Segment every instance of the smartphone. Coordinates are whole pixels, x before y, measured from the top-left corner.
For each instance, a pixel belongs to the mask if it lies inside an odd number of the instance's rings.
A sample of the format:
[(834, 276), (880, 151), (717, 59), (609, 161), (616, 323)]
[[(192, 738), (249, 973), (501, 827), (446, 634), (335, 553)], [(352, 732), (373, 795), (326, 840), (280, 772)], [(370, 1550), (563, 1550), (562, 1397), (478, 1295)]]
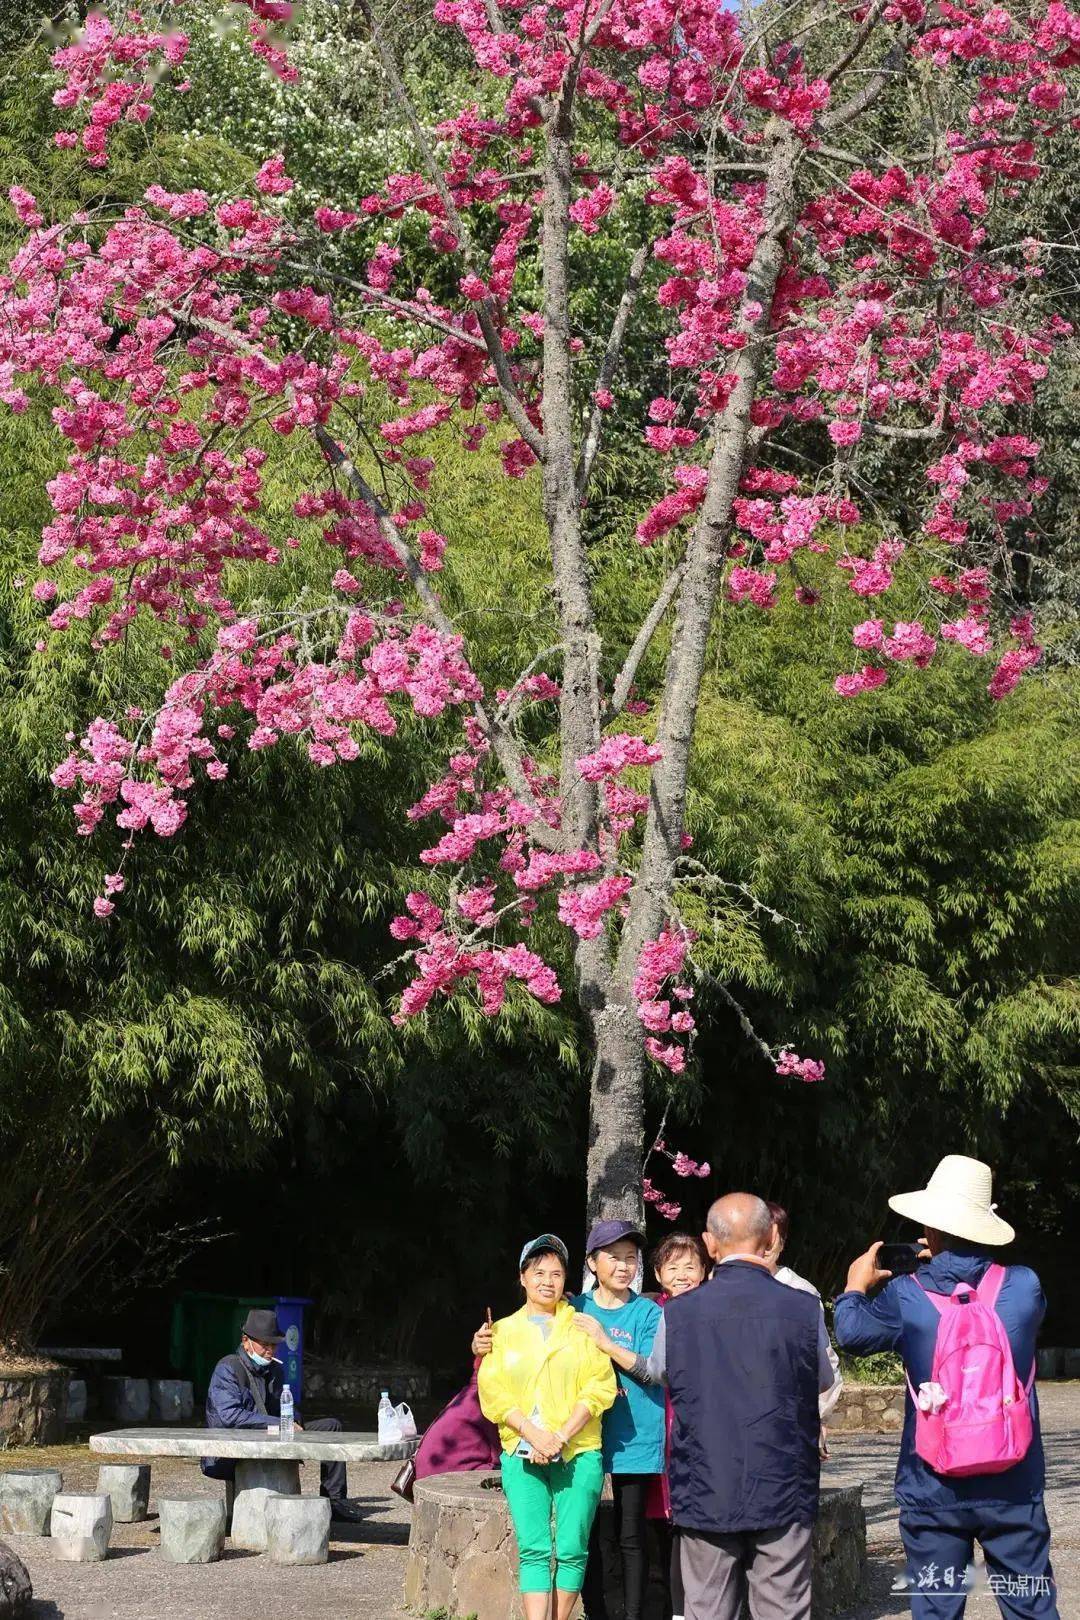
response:
[(884, 1243), (878, 1251), (877, 1264), (881, 1269), (889, 1271), (895, 1276), (913, 1274), (918, 1267), (920, 1247), (919, 1243), (896, 1242)]

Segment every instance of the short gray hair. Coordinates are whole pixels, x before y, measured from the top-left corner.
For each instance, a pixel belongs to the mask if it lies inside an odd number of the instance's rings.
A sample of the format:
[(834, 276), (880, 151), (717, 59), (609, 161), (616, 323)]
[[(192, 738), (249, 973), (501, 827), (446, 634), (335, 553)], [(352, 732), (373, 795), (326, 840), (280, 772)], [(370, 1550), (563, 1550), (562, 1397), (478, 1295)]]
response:
[(707, 1216), (708, 1230), (720, 1245), (744, 1244), (750, 1247), (767, 1246), (772, 1235), (773, 1217), (765, 1201), (755, 1195), (744, 1193), (727, 1194), (712, 1205)]

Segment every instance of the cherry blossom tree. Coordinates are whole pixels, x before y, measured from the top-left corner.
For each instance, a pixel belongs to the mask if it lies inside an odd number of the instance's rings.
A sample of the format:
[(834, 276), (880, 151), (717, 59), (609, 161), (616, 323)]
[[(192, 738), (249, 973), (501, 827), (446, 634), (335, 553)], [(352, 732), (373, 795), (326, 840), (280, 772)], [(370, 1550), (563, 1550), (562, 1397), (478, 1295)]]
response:
[[(128, 203), (52, 220), (27, 186), (10, 192), (25, 238), (0, 281), (0, 398), (17, 413), (38, 393), (51, 402), (58, 457), (34, 594), (52, 636), (85, 619), (102, 649), (156, 619), (178, 670), (155, 709), (92, 717), (53, 780), (74, 795), (78, 830), (123, 846), (94, 909), (109, 919), (132, 872), (138, 833), (175, 836), (199, 781), (225, 779), (236, 752), (299, 738), (318, 767), (356, 759), (364, 730), (392, 738), (407, 711), (461, 728), (443, 774), (406, 813), (435, 828), (420, 858), (433, 876), (390, 927), (409, 959), (398, 1020), (468, 994), (494, 1017), (509, 995), (576, 999), (592, 1045), (589, 1213), (641, 1210), (647, 1072), (681, 1074), (693, 1039), (693, 939), (682, 900), (717, 883), (690, 852), (686, 805), (695, 723), (717, 608), (767, 614), (785, 591), (814, 615), (831, 567), (866, 611), (836, 669), (835, 701), (858, 699), (945, 656), (989, 659), (988, 699), (1004, 698), (1043, 655), (1011, 562), (1041, 490), (1030, 411), (1065, 325), (1037, 297), (1049, 243), (1013, 239), (1011, 203), (1038, 180), (1056, 135), (1076, 120), (1068, 79), (1080, 58), (1080, 18), (1057, 0), (1007, 7), (984, 0), (770, 0), (741, 14), (689, 0), (435, 0), (433, 24), (469, 53), (471, 98), (433, 127), (425, 123), (372, 0), (357, 0), (416, 161), (367, 196), (330, 198), (299, 226), (281, 205), (292, 186), (285, 154), (267, 153), (250, 197), (150, 189)], [(453, 536), (431, 527), (428, 496), (441, 436), (452, 430), (468, 452), (497, 454), (508, 479), (531, 479), (546, 532), (558, 638), (487, 691), (439, 579)], [(55, 55), (60, 144), (102, 169), (125, 125), (146, 123), (159, 97), (185, 93), (183, 3), (144, 13), (95, 11)], [(633, 542), (666, 558), (652, 605), (629, 639), (605, 621), (591, 547), (595, 477), (616, 434), (642, 435), (664, 493), (642, 496)], [(623, 289), (602, 332), (577, 333), (570, 313), (600, 232), (632, 240)], [(294, 534), (272, 535), (263, 506), (272, 441), (308, 434), (320, 450), (318, 477), (294, 494)], [(924, 507), (903, 534), (882, 522), (869, 465), (888, 441), (924, 465)], [(259, 584), (294, 546), (330, 547), (324, 598), (268, 611)], [(666, 383), (637, 422), (619, 388), (629, 351), (663, 321)], [(247, 0), (251, 46), (273, 74), (290, 76), (287, 0)], [(572, 945), (572, 985), (529, 942), (539, 907), (557, 918)], [(429, 287), (400, 283), (403, 227), (420, 220), (426, 233)], [(365, 244), (364, 278), (330, 268), (318, 245), (346, 232)], [(779, 1078), (820, 1081), (820, 1061), (767, 1047), (738, 1015)], [(918, 619), (896, 619), (888, 599), (900, 575), (925, 604)], [(660, 657), (663, 676), (652, 704), (635, 692), (644, 661)], [(702, 1171), (659, 1141), (677, 1176)], [(677, 1214), (646, 1176), (643, 1195)]]

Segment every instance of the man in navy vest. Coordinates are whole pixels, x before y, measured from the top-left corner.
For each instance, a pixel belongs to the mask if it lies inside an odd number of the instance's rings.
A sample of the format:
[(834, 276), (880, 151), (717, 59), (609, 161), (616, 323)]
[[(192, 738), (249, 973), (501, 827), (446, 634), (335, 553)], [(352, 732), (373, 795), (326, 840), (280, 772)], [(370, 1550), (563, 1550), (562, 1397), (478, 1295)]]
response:
[(720, 1198), (710, 1209), (703, 1240), (716, 1265), (712, 1281), (668, 1302), (647, 1367), (651, 1376), (666, 1376), (674, 1409), (669, 1471), (673, 1522), (679, 1531), (687, 1620), (739, 1620), (748, 1587), (753, 1620), (811, 1620), (812, 1531), (819, 1497), (818, 1395), (833, 1384), (827, 1333), (818, 1299), (780, 1284), (769, 1271), (774, 1225), (768, 1206), (753, 1194), (737, 1193)]

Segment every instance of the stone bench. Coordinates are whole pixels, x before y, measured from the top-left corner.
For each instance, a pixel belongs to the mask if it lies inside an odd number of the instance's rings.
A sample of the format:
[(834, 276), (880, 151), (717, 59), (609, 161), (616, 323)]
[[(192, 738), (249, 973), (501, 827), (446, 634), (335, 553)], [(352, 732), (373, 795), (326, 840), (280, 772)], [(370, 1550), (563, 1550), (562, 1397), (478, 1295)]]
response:
[(82, 1562), (102, 1561), (107, 1556), (113, 1524), (110, 1496), (103, 1493), (71, 1493), (60, 1493), (53, 1500), (51, 1519), (51, 1533), (54, 1557), (59, 1560)]
[(150, 1383), (147, 1379), (122, 1376), (107, 1376), (102, 1381), (103, 1402), (106, 1415), (115, 1420), (127, 1424), (145, 1423), (150, 1417)]
[(320, 1496), (270, 1497), (265, 1503), (265, 1528), (267, 1553), (272, 1563), (284, 1565), (309, 1565), (326, 1563), (328, 1558), (331, 1516), (330, 1499)]
[[(487, 1480), (497, 1485), (498, 1475), (458, 1472), (418, 1481), (414, 1487), (414, 1509), (405, 1582), (405, 1606), (420, 1614), (444, 1608), (448, 1613), (475, 1616), (475, 1620), (523, 1620), (517, 1584), (517, 1552), (503, 1493), (482, 1483)], [(823, 1490), (814, 1539), (814, 1620), (821, 1620), (857, 1602), (866, 1564), (866, 1528), (861, 1485)], [(601, 1503), (600, 1514), (610, 1514), (610, 1503)], [(608, 1594), (613, 1608), (619, 1599), (615, 1591)]]
[(106, 1465), (100, 1466), (98, 1474), (98, 1491), (110, 1497), (113, 1521), (126, 1523), (141, 1522), (148, 1517), (151, 1470), (149, 1465)]
[(201, 1564), (219, 1561), (223, 1551), (226, 1529), (226, 1504), (219, 1498), (193, 1497), (189, 1498), (162, 1498), (158, 1500), (160, 1527), (160, 1552), (166, 1560), (175, 1563)]
[(47, 1536), (54, 1499), (63, 1486), (61, 1473), (54, 1469), (35, 1470), (10, 1470), (0, 1477), (0, 1529), (3, 1533)]
[(175, 1379), (155, 1379), (150, 1381), (150, 1414), (153, 1421), (163, 1423), (181, 1423), (190, 1421), (194, 1412), (194, 1399), (193, 1386), (190, 1381)]

